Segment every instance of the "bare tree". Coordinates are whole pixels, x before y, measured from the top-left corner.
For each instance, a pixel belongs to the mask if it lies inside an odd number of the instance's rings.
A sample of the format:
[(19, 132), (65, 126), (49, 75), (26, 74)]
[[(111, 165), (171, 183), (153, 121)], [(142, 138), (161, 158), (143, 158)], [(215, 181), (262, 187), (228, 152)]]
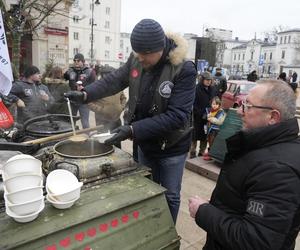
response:
[[(7, 10), (5, 8), (5, 0), (0, 0), (0, 6), (3, 16), (7, 39), (12, 42), (12, 61), (17, 71), (19, 71), (20, 63), (20, 53), (21, 39), (23, 35), (28, 34), (37, 34), (36, 31), (44, 25), (47, 17), (59, 15), (68, 16), (68, 9), (73, 2), (73, 0), (21, 0), (17, 3), (19, 4), (11, 5), (11, 9)], [(67, 8), (61, 8), (60, 3), (64, 3)]]
[(270, 42), (276, 42), (277, 40), (277, 36), (278, 38), (277, 34), (280, 32), (285, 31), (289, 29), (287, 26), (280, 25), (276, 27), (274, 27), (270, 30), (263, 32), (263, 34), (264, 38), (265, 38)]

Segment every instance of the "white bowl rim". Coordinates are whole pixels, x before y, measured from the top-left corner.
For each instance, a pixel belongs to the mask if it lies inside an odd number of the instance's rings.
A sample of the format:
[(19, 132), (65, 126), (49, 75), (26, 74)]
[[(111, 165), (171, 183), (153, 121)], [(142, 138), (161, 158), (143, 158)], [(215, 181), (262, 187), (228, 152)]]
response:
[(14, 218), (21, 219), (25, 219), (32, 216), (32, 217), (38, 214), (43, 210), (45, 206), (45, 202), (42, 202), (42, 203), (39, 209), (35, 212), (31, 214), (23, 215), (18, 215), (12, 212), (9, 208), (9, 207), (6, 206), (5, 209), (7, 215)]
[[(24, 159), (36, 159), (36, 158), (28, 154), (19, 154), (15, 155), (9, 158), (6, 162), (7, 163), (15, 160)], [(20, 158), (21, 157), (23, 158)]]
[(52, 196), (59, 196), (71, 193), (72, 192), (73, 192), (79, 188), (81, 188), (83, 186), (83, 182), (79, 182), (74, 185), (75, 188), (69, 191), (62, 193), (53, 193), (49, 188), (46, 182), (46, 189), (47, 193), (48, 193)]
[(54, 204), (61, 205), (65, 205), (76, 202), (80, 197), (78, 197), (72, 200), (66, 202), (60, 201), (55, 201), (51, 199), (51, 195), (47, 194), (46, 197), (47, 201)]
[(33, 200), (27, 201), (23, 203), (14, 203), (10, 202), (7, 198), (5, 193), (4, 195), (5, 203), (8, 205), (6, 206), (12, 207), (17, 206), (26, 205), (30, 203), (33, 203), (37, 201), (42, 200), (45, 198), (43, 195), (40, 197)]
[(40, 178), (42, 181), (42, 176), (40, 174), (29, 172), (24, 172), (22, 173), (21, 173), (11, 176), (7, 178), (6, 179), (5, 174), (4, 172), (3, 179), (3, 183), (4, 183), (12, 179), (21, 177), (26, 176), (36, 176)]
[(7, 162), (4, 164), (3, 165), (4, 170), (6, 166), (9, 165), (14, 164), (12, 163), (16, 164), (13, 162), (17, 161), (18, 163), (18, 161), (22, 162), (21, 161), (23, 162), (25, 159), (30, 161), (34, 161), (40, 163), (41, 166), (42, 164), (42, 163), (39, 159), (33, 158), (27, 158), (23, 159), (16, 159), (12, 161)]
[(13, 192), (8, 192), (5, 187), (5, 191), (4, 194), (9, 195), (25, 191), (33, 189), (37, 189), (38, 188), (42, 189), (45, 187), (43, 185), (39, 185), (41, 186), (31, 187), (27, 188)]

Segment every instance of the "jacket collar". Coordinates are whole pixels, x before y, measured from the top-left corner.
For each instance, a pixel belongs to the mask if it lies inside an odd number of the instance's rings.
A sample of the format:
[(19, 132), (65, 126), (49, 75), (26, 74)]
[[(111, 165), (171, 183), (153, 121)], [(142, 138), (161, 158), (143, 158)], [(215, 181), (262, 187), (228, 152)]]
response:
[(297, 138), (299, 131), (298, 123), (296, 118), (290, 119), (277, 124), (245, 131), (243, 129), (231, 137), (226, 140), (227, 145), (228, 153), (231, 157), (235, 158), (244, 154), (252, 150), (253, 150), (269, 146), (274, 144), (286, 142)]

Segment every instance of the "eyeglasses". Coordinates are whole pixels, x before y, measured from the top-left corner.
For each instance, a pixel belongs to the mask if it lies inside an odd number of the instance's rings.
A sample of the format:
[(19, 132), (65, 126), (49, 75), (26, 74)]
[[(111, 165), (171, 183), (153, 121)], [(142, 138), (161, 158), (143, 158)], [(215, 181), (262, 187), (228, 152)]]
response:
[(269, 110), (273, 110), (273, 108), (271, 107), (266, 106), (262, 106), (254, 105), (247, 103), (247, 101), (242, 101), (242, 109), (243, 113), (247, 111), (248, 111), (249, 108), (255, 108)]

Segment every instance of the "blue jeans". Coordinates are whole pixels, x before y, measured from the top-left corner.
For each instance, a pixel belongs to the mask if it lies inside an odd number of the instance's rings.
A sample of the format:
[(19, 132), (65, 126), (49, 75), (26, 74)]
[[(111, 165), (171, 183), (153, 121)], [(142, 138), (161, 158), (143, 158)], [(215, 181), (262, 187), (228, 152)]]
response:
[(153, 159), (148, 157), (142, 152), (140, 148), (138, 148), (138, 159), (140, 163), (152, 169), (153, 181), (161, 185), (167, 189), (166, 193), (165, 193), (168, 204), (174, 223), (175, 225), (180, 205), (180, 195), (182, 179), (183, 171), (185, 165), (185, 161), (187, 156), (187, 152), (181, 155), (169, 157)]
[(89, 113), (90, 111), (87, 104), (72, 104), (72, 112), (75, 117), (77, 115), (77, 111), (79, 111), (81, 121), (82, 125), (82, 128), (88, 128), (90, 127), (89, 122)]

